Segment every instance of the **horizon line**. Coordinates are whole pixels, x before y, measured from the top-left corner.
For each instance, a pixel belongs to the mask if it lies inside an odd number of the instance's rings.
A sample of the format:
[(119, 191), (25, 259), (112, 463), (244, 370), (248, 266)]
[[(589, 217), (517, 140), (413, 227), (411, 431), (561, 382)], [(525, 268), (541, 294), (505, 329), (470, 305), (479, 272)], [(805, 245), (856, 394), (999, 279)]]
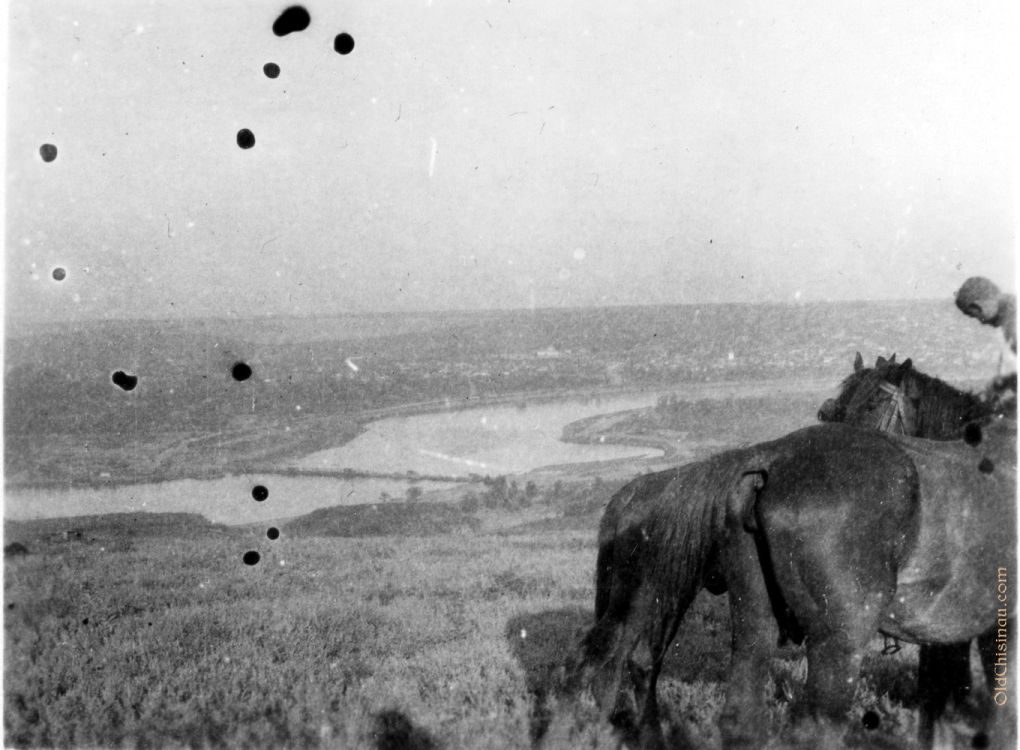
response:
[(286, 312), (241, 315), (228, 312), (217, 314), (190, 314), (155, 316), (151, 315), (103, 317), (86, 316), (67, 318), (43, 318), (14, 314), (9, 310), (4, 311), (5, 325), (14, 322), (32, 325), (45, 325), (91, 323), (187, 321), (204, 320), (256, 321), (278, 319), (292, 319), (337, 318), (355, 316), (472, 315), (481, 314), (559, 312), (614, 309), (641, 309), (679, 307), (764, 306), (803, 307), (812, 305), (878, 303), (900, 304), (905, 303), (944, 302), (952, 303), (952, 297), (885, 297), (881, 298), (859, 298), (749, 301), (719, 301), (611, 304), (496, 308), (447, 308), (383, 310), (354, 310), (306, 313)]

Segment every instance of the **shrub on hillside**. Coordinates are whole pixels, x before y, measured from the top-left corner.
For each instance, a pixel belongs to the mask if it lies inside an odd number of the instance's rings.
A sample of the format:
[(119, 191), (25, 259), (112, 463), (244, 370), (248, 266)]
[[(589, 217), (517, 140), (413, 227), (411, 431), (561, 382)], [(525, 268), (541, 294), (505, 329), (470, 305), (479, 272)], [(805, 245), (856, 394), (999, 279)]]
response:
[(480, 521), (455, 505), (442, 503), (393, 503), (386, 504), (339, 506), (320, 509), (292, 521), (286, 525), (287, 533), (296, 536), (328, 536), (351, 537), (386, 536), (429, 536), (465, 530), (477, 530)]
[(459, 507), (464, 512), (474, 514), (481, 506), (481, 502), (477, 493), (472, 491), (465, 494), (461, 499), (459, 503)]
[(564, 498), (562, 508), (562, 516), (567, 517), (584, 516), (601, 512), (618, 487), (604, 482), (601, 477), (596, 477), (592, 482), (574, 485), (563, 492)]

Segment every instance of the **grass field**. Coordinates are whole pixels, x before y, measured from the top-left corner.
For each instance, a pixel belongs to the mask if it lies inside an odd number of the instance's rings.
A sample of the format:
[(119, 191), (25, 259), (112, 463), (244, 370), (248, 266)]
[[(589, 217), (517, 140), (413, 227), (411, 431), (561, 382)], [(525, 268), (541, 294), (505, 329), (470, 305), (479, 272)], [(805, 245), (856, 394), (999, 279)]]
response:
[[(556, 694), (556, 670), (592, 613), (596, 514), (565, 517), (558, 509), (543, 505), (513, 512), (480, 510), (472, 523), (444, 510), (448, 531), (433, 523), (430, 536), (407, 536), (407, 525), (365, 527), (365, 532), (384, 536), (317, 536), (314, 525), (282, 526), (275, 542), (261, 528), (241, 529), (212, 525), (193, 515), (160, 521), (138, 515), (79, 521), (70, 540), (59, 533), (60, 522), (7, 524), (7, 540), (28, 550), (7, 558), (5, 586), (5, 745), (20, 747), (307, 747), (526, 748), (541, 736), (547, 747), (616, 747), (611, 729), (598, 722), (584, 696), (574, 705)], [(726, 598), (703, 594), (681, 631), (659, 690), (670, 715), (684, 717), (684, 730), (707, 746), (719, 746), (714, 722), (721, 705), (729, 638)], [(878, 727), (867, 731), (859, 720), (849, 740), (850, 746), (909, 747), (915, 728), (912, 707), (916, 658), (911, 648), (889, 657), (878, 655), (867, 661), (854, 715), (877, 717)], [(777, 681), (765, 685), (772, 707), (771, 748), (797, 744), (786, 730), (786, 697), (798, 691), (806, 672), (801, 652), (792, 649), (776, 661)], [(257, 565), (242, 562), (249, 550), (261, 554)], [(810, 734), (805, 747), (818, 747), (819, 734)]]

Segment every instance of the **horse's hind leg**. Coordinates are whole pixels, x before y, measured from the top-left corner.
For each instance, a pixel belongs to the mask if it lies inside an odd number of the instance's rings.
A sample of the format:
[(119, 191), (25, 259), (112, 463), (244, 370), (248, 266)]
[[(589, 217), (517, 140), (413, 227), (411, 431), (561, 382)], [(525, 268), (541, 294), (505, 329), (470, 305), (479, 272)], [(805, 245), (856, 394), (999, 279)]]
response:
[(769, 658), (774, 653), (779, 631), (775, 620), (753, 537), (747, 533), (734, 537), (724, 551), (732, 626), (732, 653), (727, 681), (725, 706), (719, 720), (724, 747), (728, 750), (757, 748), (763, 746), (767, 737), (767, 714), (764, 696), (764, 685), (768, 674)]
[(809, 629), (806, 641), (808, 665), (808, 674), (803, 704), (798, 707), (798, 714), (827, 719), (840, 724), (845, 723), (855, 694), (864, 652), (874, 628), (870, 622), (863, 627), (856, 623), (846, 626), (827, 628), (823, 630)]
[(950, 694), (958, 704), (962, 704), (970, 690), (971, 685), (970, 666), (970, 643), (934, 644), (921, 646), (918, 673), (918, 683), (921, 695), (920, 716), (918, 737), (921, 747), (928, 748), (933, 744), (935, 723), (943, 714)]
[(986, 747), (999, 749), (1016, 748), (1016, 714), (1014, 703), (1016, 694), (1012, 684), (1012, 674), (1007, 663), (1008, 651), (1000, 651), (1000, 647), (1007, 648), (1012, 644), (1012, 636), (1015, 632), (1015, 621), (1011, 617), (1003, 628), (996, 627), (977, 639), (983, 668), (991, 695), (985, 722)]
[[(872, 570), (862, 569), (861, 560), (840, 559), (839, 551), (823, 545), (797, 549), (798, 544), (783, 532), (772, 535), (778, 548), (797, 551), (791, 557), (793, 562), (776, 566), (776, 575), (788, 603), (804, 628), (808, 665), (808, 676), (803, 700), (793, 708), (797, 717), (810, 716), (845, 723), (858, 682), (861, 663), (868, 643), (876, 630), (879, 616), (891, 598), (895, 585), (892, 575), (875, 563)], [(857, 562), (857, 581), (842, 572), (853, 570)], [(824, 538), (817, 531), (814, 538)]]
[[(655, 711), (654, 694), (654, 681), (650, 692), (648, 685), (656, 663), (657, 648), (650, 640), (659, 616), (659, 608), (654, 605), (654, 595), (643, 587), (628, 600), (627, 607), (610, 606), (604, 615), (587, 634), (580, 645), (580, 658), (573, 670), (572, 691), (576, 691), (587, 684), (590, 688), (599, 710), (617, 729), (627, 744), (636, 744), (643, 729), (637, 725), (639, 718), (649, 710)], [(653, 697), (651, 707), (647, 710), (649, 692)], [(670, 639), (675, 633), (674, 627), (669, 634)]]
[[(631, 663), (631, 676), (635, 686), (635, 691), (641, 711), (638, 723), (640, 747), (646, 750), (655, 750), (666, 747), (661, 725), (657, 693), (657, 683), (666, 654), (677, 633), (681, 617), (676, 611), (664, 614), (660, 611), (653, 616), (646, 629), (647, 651), (639, 650), (647, 655), (647, 664)], [(681, 602), (679, 609), (681, 613), (686, 610), (688, 602)]]
[(586, 634), (579, 648), (580, 654), (575, 665), (569, 670), (570, 676), (569, 691), (575, 693), (587, 683), (601, 713), (613, 720), (618, 720), (629, 711), (623, 689), (624, 668), (630, 651), (634, 649), (639, 635), (625, 616), (622, 620), (607, 614)]

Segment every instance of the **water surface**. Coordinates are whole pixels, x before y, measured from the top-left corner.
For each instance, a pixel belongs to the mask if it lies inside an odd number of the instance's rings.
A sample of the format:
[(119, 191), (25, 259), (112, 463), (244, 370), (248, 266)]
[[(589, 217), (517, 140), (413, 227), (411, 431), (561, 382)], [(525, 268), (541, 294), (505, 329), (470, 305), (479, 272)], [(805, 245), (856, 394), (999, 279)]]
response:
[(309, 468), (349, 468), (366, 471), (386, 472), (410, 470), (425, 474), (466, 476), (472, 473), (493, 475), (523, 472), (544, 466), (643, 456), (661, 455), (661, 451), (651, 448), (610, 445), (577, 445), (560, 441), (563, 427), (571, 422), (594, 415), (653, 406), (657, 394), (646, 393), (597, 399), (567, 399), (521, 407), (499, 406), (383, 419), (369, 424), (365, 432), (343, 446), (311, 454), (293, 464)]

